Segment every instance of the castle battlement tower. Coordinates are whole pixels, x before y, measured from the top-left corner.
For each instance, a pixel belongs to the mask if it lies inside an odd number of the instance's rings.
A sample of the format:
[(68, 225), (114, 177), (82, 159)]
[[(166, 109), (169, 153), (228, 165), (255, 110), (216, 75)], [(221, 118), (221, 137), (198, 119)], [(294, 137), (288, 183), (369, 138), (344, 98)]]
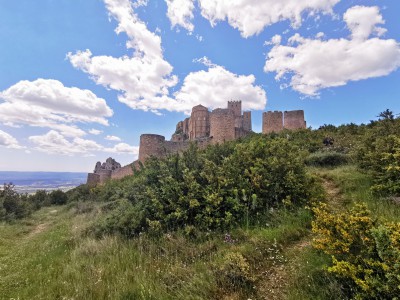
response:
[(228, 110), (234, 111), (233, 112), (235, 117), (238, 117), (242, 115), (242, 102), (240, 101), (228, 101)]

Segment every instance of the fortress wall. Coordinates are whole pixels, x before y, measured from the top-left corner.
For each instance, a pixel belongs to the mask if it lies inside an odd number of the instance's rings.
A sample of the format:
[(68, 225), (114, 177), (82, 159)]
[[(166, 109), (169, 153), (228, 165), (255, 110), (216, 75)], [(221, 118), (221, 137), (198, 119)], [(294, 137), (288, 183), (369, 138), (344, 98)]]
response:
[(264, 112), (262, 118), (262, 132), (263, 134), (267, 134), (273, 132), (279, 132), (283, 130), (283, 113), (280, 111), (270, 111), (268, 112)]
[(297, 129), (306, 128), (306, 124), (304, 118), (304, 111), (302, 110), (296, 110), (294, 111), (285, 111), (284, 114), (284, 128), (287, 129)]
[(142, 163), (149, 157), (151, 156), (162, 157), (166, 155), (165, 141), (165, 137), (160, 135), (152, 134), (142, 134), (140, 138), (139, 159)]
[(210, 135), (212, 138), (212, 144), (221, 143), (235, 139), (235, 116), (232, 110), (224, 109), (216, 109), (211, 113), (210, 120)]
[(243, 112), (243, 129), (246, 131), (252, 131), (252, 125), (251, 112), (249, 111), (245, 111), (247, 112)]
[(235, 117), (235, 127), (238, 128), (243, 128), (243, 117), (241, 116), (237, 117), (236, 115)]
[(111, 179), (112, 170), (111, 170), (102, 169), (98, 171), (99, 179), (99, 183), (102, 184), (103, 184), (110, 179)]
[(234, 111), (233, 112), (236, 117), (238, 117), (242, 115), (242, 105), (241, 101), (228, 101), (228, 110)]
[(112, 172), (111, 177), (111, 179), (120, 179), (127, 176), (132, 175), (133, 175), (133, 171), (132, 166), (131, 164), (128, 165), (123, 167), (116, 170)]
[(91, 186), (96, 186), (99, 182), (100, 184), (100, 175), (98, 174), (92, 173), (88, 173), (87, 182), (88, 185)]
[(190, 143), (189, 141), (178, 142), (170, 141), (166, 141), (165, 143), (165, 147), (168, 154), (173, 153), (179, 153), (186, 150), (189, 147)]
[(235, 127), (235, 139), (236, 139), (247, 136), (249, 133), (249, 131), (245, 131), (243, 128), (239, 128)]
[(207, 138), (201, 139), (196, 141), (197, 145), (199, 148), (200, 149), (204, 149), (209, 145), (212, 143), (212, 139), (208, 137)]

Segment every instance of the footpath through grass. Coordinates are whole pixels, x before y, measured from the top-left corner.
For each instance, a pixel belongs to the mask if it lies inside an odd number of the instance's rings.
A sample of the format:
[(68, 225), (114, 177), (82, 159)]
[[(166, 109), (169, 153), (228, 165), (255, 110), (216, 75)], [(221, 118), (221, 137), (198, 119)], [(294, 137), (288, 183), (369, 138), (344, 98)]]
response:
[[(345, 210), (357, 203), (361, 202), (366, 203), (374, 218), (381, 221), (389, 221), (398, 222), (400, 218), (400, 206), (389, 199), (378, 198), (371, 193), (370, 188), (372, 184), (372, 179), (368, 174), (358, 171), (356, 167), (351, 165), (334, 168), (313, 168), (309, 170), (322, 179), (327, 193), (327, 202), (329, 207), (333, 213)], [(326, 267), (330, 265), (331, 258), (316, 250), (309, 246), (302, 249), (294, 249), (286, 253), (289, 258), (291, 257), (291, 261), (288, 267), (291, 271), (292, 275), (289, 280), (286, 298), (294, 300), (301, 299), (347, 299), (345, 295), (341, 292), (341, 287), (337, 280), (327, 274)]]
[[(271, 221), (252, 228), (239, 228), (226, 233), (205, 233), (195, 238), (186, 237), (183, 233), (166, 234), (156, 238), (145, 235), (129, 240), (115, 235), (97, 239), (85, 234), (85, 230), (101, 213), (100, 204), (85, 203), (80, 206), (62, 206), (41, 209), (28, 219), (10, 224), (0, 224), (0, 299), (290, 299), (344, 299), (337, 282), (325, 273), (323, 266), (329, 263), (329, 257), (318, 252), (311, 247), (310, 221), (312, 217), (310, 211), (303, 209), (293, 212), (283, 210), (271, 214)], [(328, 203), (337, 209), (348, 206), (358, 201), (365, 201), (376, 217), (399, 221), (400, 208), (386, 200), (377, 199), (368, 191), (372, 181), (367, 175), (359, 172), (351, 165), (332, 169), (314, 168), (310, 171), (321, 177), (328, 194)]]
[(85, 204), (93, 208), (81, 214), (75, 207), (62, 206), (42, 209), (27, 220), (0, 225), (0, 299), (249, 299), (268, 299), (265, 294), (269, 288), (262, 285), (271, 274), (269, 270), (275, 266), (284, 264), (283, 248), (301, 239), (309, 231), (310, 215), (306, 209), (295, 212), (278, 212), (270, 217), (277, 218), (262, 227), (232, 230), (228, 236), (222, 233), (207, 233), (195, 239), (190, 239), (179, 233), (169, 234), (155, 238), (144, 235), (138, 238), (129, 240), (116, 236), (112, 236), (96, 239), (86, 235), (85, 230), (99, 213), (99, 204)]

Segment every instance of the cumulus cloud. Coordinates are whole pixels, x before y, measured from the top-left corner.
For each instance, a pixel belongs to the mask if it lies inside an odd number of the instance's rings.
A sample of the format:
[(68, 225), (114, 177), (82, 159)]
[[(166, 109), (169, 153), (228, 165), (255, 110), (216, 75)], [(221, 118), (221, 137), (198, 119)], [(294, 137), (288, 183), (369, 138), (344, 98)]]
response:
[(348, 82), (387, 75), (400, 67), (400, 46), (398, 42), (392, 39), (383, 39), (379, 38), (385, 29), (376, 26), (384, 22), (377, 7), (356, 6), (349, 9), (344, 15), (344, 19), (351, 33), (351, 38), (329, 39), (325, 40), (306, 38), (296, 34), (290, 38), (287, 45), (276, 44), (268, 54), (264, 70), (266, 72), (276, 72), (276, 80), (290, 80), (282, 86), (289, 86), (301, 93), (308, 96), (318, 96), (320, 89), (345, 85)]
[(0, 146), (3, 146), (7, 148), (18, 149), (22, 149), (23, 147), (19, 145), (18, 141), (13, 137), (9, 134), (1, 130), (0, 131)]
[(112, 141), (121, 141), (121, 139), (119, 137), (110, 135), (108, 135), (104, 138), (107, 140)]
[[(30, 136), (29, 139), (34, 145), (34, 149), (43, 152), (51, 154), (55, 154), (68, 155), (70, 156), (78, 154), (86, 155), (90, 155), (94, 152), (125, 153), (131, 153), (134, 155), (138, 154), (139, 147), (129, 145), (125, 143), (119, 143), (112, 148), (108, 148), (103, 146), (92, 140), (84, 139), (77, 137), (72, 139), (66, 137), (59, 132), (54, 130), (50, 130), (50, 131), (43, 135), (34, 136)], [(1, 141), (1, 130), (0, 132), (0, 143)]]
[(191, 21), (194, 17), (193, 13), (194, 7), (194, 0), (165, 0), (167, 7), (167, 15), (171, 23), (172, 27), (179, 26), (183, 27), (190, 32), (193, 32), (194, 26)]
[(126, 45), (128, 49), (134, 49), (133, 56), (114, 57), (110, 56), (93, 56), (90, 50), (68, 53), (67, 57), (74, 67), (88, 73), (95, 82), (109, 88), (120, 92), (118, 99), (123, 103), (134, 109), (157, 111), (159, 109), (164, 109), (169, 107), (175, 101), (168, 97), (169, 91), (168, 89), (176, 85), (178, 81), (177, 77), (171, 74), (173, 69), (171, 65), (163, 58), (160, 36), (148, 30), (145, 23), (138, 18), (129, 0), (104, 0), (110, 15), (119, 23), (116, 29), (117, 34), (124, 32), (129, 37)]
[(132, 154), (135, 156), (137, 156), (139, 152), (139, 147), (137, 146), (131, 146), (125, 143), (119, 143), (112, 148), (105, 148), (105, 150), (106, 152), (124, 154), (128, 154), (126, 153)]
[(341, 0), (282, 0), (278, 1), (274, 0), (265, 0), (261, 1), (253, 0), (242, 0), (238, 1), (224, 0), (198, 0), (202, 16), (209, 20), (213, 27), (219, 21), (227, 20), (230, 25), (240, 31), (242, 36), (246, 38), (261, 32), (265, 27), (284, 20), (290, 20), (293, 27), (299, 27), (302, 22), (302, 16), (305, 12), (311, 15), (318, 13), (323, 13), (328, 14), (332, 13), (332, 8)]
[(97, 135), (101, 134), (103, 131), (95, 129), (90, 129), (89, 132), (90, 134)]
[(189, 112), (194, 105), (202, 104), (210, 108), (225, 107), (228, 100), (237, 99), (242, 100), (243, 109), (249, 110), (258, 109), (264, 109), (266, 104), (267, 99), (265, 91), (259, 86), (255, 85), (255, 79), (254, 75), (239, 75), (232, 73), (221, 66), (213, 64), (207, 57), (200, 60), (208, 66), (208, 70), (204, 70), (190, 73), (185, 79), (181, 88), (175, 95), (176, 99), (181, 103), (185, 112)]
[(61, 154), (66, 155), (81, 154), (85, 154), (91, 151), (98, 151), (102, 149), (102, 146), (91, 140), (87, 140), (80, 138), (75, 138), (71, 141), (69, 140), (60, 133), (54, 130), (50, 130), (49, 132), (44, 135), (34, 136), (30, 136), (29, 139), (35, 145), (34, 149), (40, 151), (52, 154)]
[(79, 122), (88, 123), (98, 123), (104, 125), (108, 125), (107, 117), (112, 116), (113, 112), (104, 99), (98, 97), (92, 92), (88, 90), (84, 90), (74, 87), (66, 87), (60, 82), (56, 80), (46, 79), (38, 79), (34, 81), (28, 81), (24, 80), (17, 83), (6, 90), (0, 92), (0, 100), (4, 100), (0, 105), (0, 119), (3, 124), (14, 125), (26, 124), (31, 126), (42, 127), (49, 127), (60, 131), (69, 136), (81, 136), (86, 133), (78, 128), (75, 123)]
[(379, 36), (383, 35), (387, 30), (383, 28), (376, 25), (381, 24), (385, 23), (382, 16), (379, 11), (379, 8), (375, 6), (371, 7), (361, 6), (354, 6), (346, 11), (343, 18), (346, 23), (352, 34), (352, 38), (355, 39), (365, 40), (374, 32)]

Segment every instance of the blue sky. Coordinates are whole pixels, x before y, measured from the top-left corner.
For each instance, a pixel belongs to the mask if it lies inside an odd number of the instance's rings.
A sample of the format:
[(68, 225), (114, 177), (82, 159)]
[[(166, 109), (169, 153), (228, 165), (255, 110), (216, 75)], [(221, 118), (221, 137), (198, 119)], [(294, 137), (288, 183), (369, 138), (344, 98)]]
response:
[(157, 133), (170, 138), (177, 122), (185, 118), (193, 105), (202, 104), (210, 108), (223, 107), (228, 100), (242, 100), (244, 109), (253, 111), (253, 131), (261, 132), (261, 115), (263, 111), (303, 109), (309, 126), (316, 128), (323, 124), (366, 123), (387, 108), (400, 114), (400, 50), (399, 1), (345, 0), (266, 0), (262, 1), (246, 0), (235, 1), (223, 0), (35, 0), (0, 1), (0, 171), (91, 171), (97, 161), (102, 161), (111, 156), (124, 165), (136, 159), (140, 135), (144, 133)]

